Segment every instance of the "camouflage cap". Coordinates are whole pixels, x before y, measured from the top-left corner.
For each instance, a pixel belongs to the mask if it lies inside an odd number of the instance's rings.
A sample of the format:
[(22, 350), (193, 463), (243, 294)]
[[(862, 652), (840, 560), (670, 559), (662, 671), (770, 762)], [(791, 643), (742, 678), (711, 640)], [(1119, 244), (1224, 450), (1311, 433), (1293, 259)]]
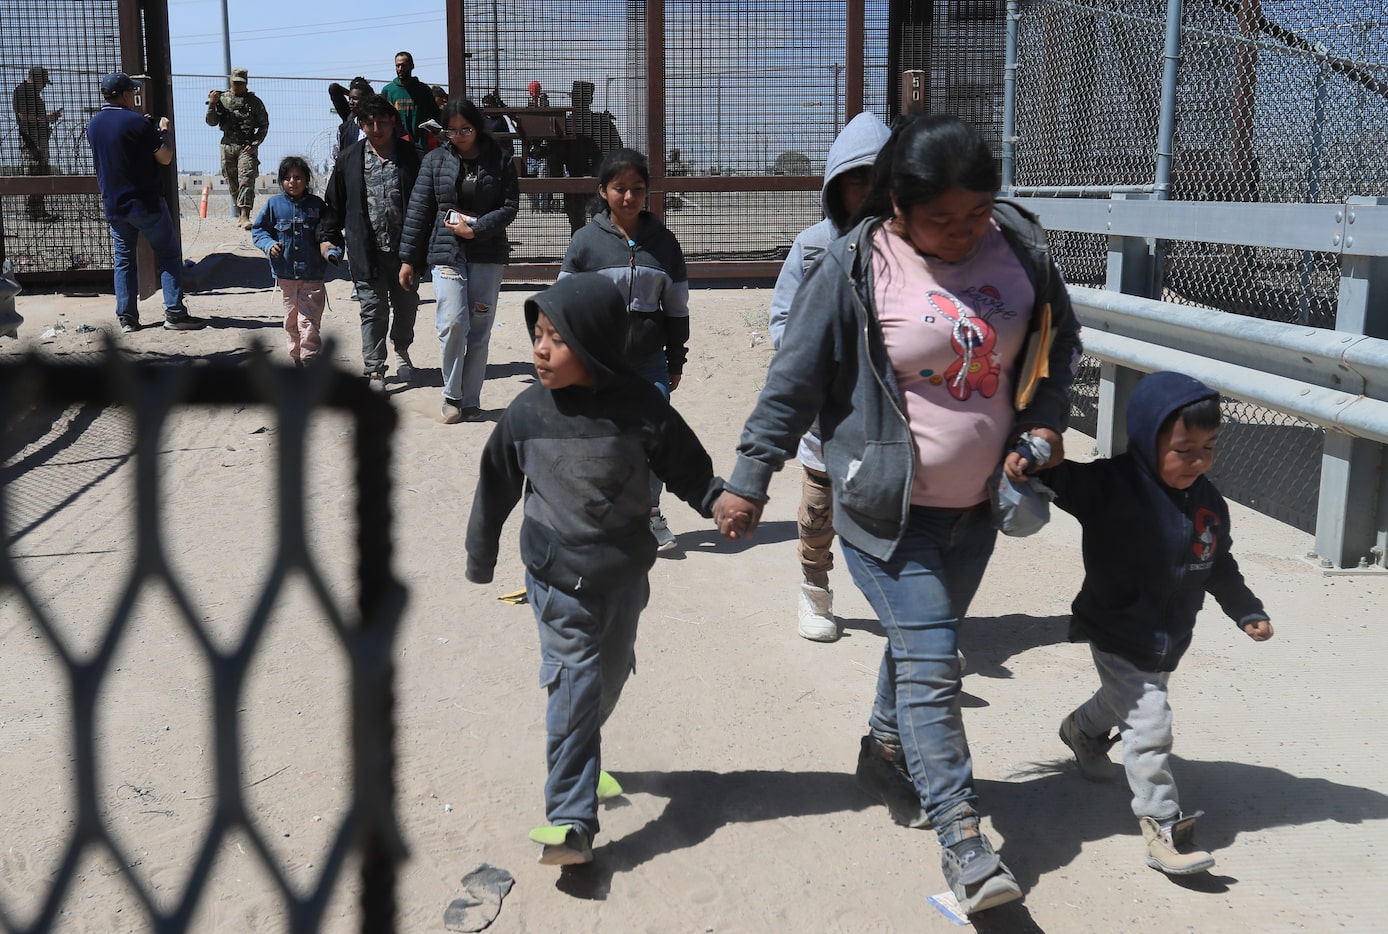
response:
[(239, 67), (231, 69), (230, 80), (231, 84), (240, 83), (248, 83), (248, 70), (243, 67)]

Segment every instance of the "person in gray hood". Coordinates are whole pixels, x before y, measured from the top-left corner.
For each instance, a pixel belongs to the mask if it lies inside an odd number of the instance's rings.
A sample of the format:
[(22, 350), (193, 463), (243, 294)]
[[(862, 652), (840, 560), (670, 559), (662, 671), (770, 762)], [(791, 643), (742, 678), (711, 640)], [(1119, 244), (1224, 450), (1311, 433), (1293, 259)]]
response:
[[(797, 235), (777, 279), (769, 313), (769, 330), (774, 349), (780, 347), (787, 326), (793, 300), (802, 280), (834, 239), (840, 237), (866, 197), (873, 178), (873, 162), (891, 133), (875, 114), (864, 112), (853, 118), (838, 135), (828, 152), (822, 191), (823, 219)], [(798, 632), (805, 639), (823, 642), (836, 641), (840, 633), (833, 615), (829, 573), (833, 566), (832, 544), (834, 536), (831, 490), (823, 459), (822, 445), (816, 426), (807, 431), (799, 443), (798, 458), (803, 469), (801, 504), (798, 511), (799, 557), (804, 578), (798, 595)]]

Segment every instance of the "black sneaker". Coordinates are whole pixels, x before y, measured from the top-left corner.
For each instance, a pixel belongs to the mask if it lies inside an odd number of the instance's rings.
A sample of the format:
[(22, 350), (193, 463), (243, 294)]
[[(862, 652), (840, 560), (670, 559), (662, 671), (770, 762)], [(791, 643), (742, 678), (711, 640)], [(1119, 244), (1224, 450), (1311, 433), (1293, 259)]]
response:
[(133, 333), (139, 331), (141, 327), (139, 320), (135, 318), (127, 316), (118, 316), (119, 326), (122, 333)]
[(872, 733), (862, 737), (855, 775), (857, 783), (861, 789), (876, 801), (886, 806), (893, 821), (899, 825), (919, 829), (931, 829), (931, 822), (921, 805), (920, 798), (904, 766), (904, 757), (900, 745), (880, 742)]
[(163, 327), (168, 330), (183, 331), (197, 330), (205, 328), (208, 322), (204, 319), (196, 318), (187, 313), (166, 315)]
[(981, 835), (974, 837), (967, 837), (942, 850), (942, 871), (959, 905), (967, 916), (1022, 898), (1021, 889), (1011, 873), (996, 854), (987, 838)]

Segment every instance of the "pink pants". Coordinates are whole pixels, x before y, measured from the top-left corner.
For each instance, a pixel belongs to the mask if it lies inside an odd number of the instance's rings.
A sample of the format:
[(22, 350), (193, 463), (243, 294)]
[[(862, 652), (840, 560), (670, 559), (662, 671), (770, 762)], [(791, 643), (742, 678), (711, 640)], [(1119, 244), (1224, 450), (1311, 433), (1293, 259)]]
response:
[(284, 326), (287, 337), (287, 346), (290, 357), (297, 362), (308, 362), (318, 354), (321, 344), (320, 327), (326, 299), (325, 284), (320, 280), (296, 280), (281, 278), (278, 282), (281, 290), (285, 316)]

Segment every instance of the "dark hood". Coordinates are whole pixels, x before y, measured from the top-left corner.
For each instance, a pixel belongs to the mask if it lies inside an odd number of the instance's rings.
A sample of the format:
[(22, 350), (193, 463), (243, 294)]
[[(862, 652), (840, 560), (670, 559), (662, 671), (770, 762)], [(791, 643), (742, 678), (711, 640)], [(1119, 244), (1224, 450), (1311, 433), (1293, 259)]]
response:
[(586, 272), (566, 276), (544, 291), (533, 296), (525, 302), (524, 311), (528, 332), (533, 335), (538, 316), (543, 313), (596, 377), (595, 389), (601, 389), (631, 374), (624, 359), (628, 322), (628, 314), (620, 291), (610, 279), (598, 273)]
[(1128, 452), (1143, 471), (1154, 478), (1160, 479), (1155, 460), (1156, 441), (1162, 425), (1172, 413), (1185, 406), (1208, 397), (1217, 397), (1218, 393), (1198, 380), (1180, 373), (1163, 371), (1150, 374), (1139, 381), (1130, 398), (1127, 409)]

